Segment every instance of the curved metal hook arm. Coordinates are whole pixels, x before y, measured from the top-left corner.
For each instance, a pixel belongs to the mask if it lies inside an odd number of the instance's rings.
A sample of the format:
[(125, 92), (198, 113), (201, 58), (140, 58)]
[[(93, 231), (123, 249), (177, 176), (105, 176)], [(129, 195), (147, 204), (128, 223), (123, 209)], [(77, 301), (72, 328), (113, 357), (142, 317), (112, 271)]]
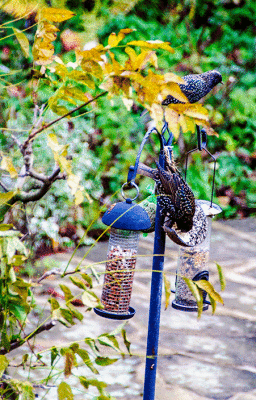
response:
[(213, 159), (214, 163), (214, 168), (212, 182), (211, 202), (211, 205), (212, 207), (215, 182), (216, 162), (217, 162), (215, 157), (209, 152), (206, 146), (207, 146), (207, 134), (205, 130), (206, 129), (199, 129), (201, 128), (197, 125), (196, 124), (197, 134), (198, 147), (194, 149), (187, 152), (185, 163), (185, 181), (186, 179), (188, 162), (188, 158), (189, 154), (193, 152), (198, 150), (200, 151), (205, 150), (209, 156)]

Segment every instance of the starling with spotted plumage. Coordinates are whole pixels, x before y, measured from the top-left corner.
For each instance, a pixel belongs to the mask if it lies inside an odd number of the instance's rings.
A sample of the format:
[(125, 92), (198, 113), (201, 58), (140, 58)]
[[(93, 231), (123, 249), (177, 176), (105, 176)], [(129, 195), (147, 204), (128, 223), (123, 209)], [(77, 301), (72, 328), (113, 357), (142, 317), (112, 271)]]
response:
[[(182, 92), (188, 99), (189, 103), (193, 103), (197, 102), (202, 98), (208, 94), (217, 84), (222, 82), (222, 77), (220, 73), (216, 70), (212, 70), (201, 74), (191, 74), (184, 77), (183, 80), (186, 82), (183, 84), (178, 84)], [(184, 104), (183, 102), (178, 100), (169, 94), (162, 102), (162, 105), (166, 106), (170, 104), (175, 104), (179, 103)]]
[(187, 232), (191, 230), (193, 225), (193, 219), (195, 212), (195, 199), (192, 191), (183, 179), (177, 169), (175, 164), (172, 160), (170, 147), (164, 147), (165, 165), (165, 169), (163, 168), (156, 162), (157, 168), (153, 169), (139, 162), (138, 173), (150, 177), (156, 182), (157, 192), (159, 196), (159, 203), (161, 210), (161, 214), (165, 217), (164, 228), (167, 232), (173, 225), (176, 221), (177, 228), (182, 232)]

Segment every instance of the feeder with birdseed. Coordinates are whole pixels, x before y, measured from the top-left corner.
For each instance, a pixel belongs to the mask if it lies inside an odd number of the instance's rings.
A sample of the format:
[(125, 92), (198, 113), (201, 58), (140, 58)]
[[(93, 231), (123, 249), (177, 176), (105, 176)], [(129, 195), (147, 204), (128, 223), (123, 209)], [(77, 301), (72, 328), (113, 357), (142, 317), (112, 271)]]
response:
[[(210, 155), (214, 162), (214, 167), (212, 187), (211, 201), (197, 200), (197, 204), (205, 214), (206, 218), (207, 233), (205, 238), (202, 242), (191, 247), (184, 247), (182, 244), (179, 250), (179, 255), (176, 275), (175, 290), (175, 298), (172, 304), (173, 308), (184, 311), (198, 311), (196, 300), (188, 286), (183, 278), (184, 277), (190, 278), (194, 281), (205, 280), (209, 279), (208, 261), (209, 259), (210, 246), (211, 228), (212, 218), (223, 210), (219, 206), (213, 203), (213, 196), (216, 164), (216, 160), (206, 148), (207, 135), (205, 130), (198, 127), (197, 128), (198, 147), (189, 152), (188, 154), (197, 150), (202, 151), (202, 150), (206, 151), (208, 155)], [(209, 303), (206, 299), (207, 292), (203, 291), (203, 311), (208, 309)], [(187, 171), (187, 163), (188, 157), (186, 157), (186, 173)]]
[[(132, 292), (133, 280), (137, 257), (139, 238), (139, 231), (150, 228), (151, 223), (147, 213), (143, 208), (136, 204), (131, 199), (127, 198), (126, 201), (117, 203), (113, 205), (107, 210), (102, 219), (103, 223), (111, 227), (110, 234), (104, 280), (101, 298), (101, 302), (105, 309), (94, 308), (94, 311), (99, 315), (107, 318), (116, 319), (129, 319), (135, 314), (135, 310), (130, 305), (131, 296)], [(131, 184), (136, 187), (138, 196), (138, 186), (132, 182)]]
[[(182, 277), (186, 277), (196, 281), (204, 279), (205, 280), (209, 280), (209, 273), (208, 264), (210, 248), (211, 226), (212, 218), (223, 210), (217, 205), (208, 201), (199, 200), (200, 205), (207, 217), (207, 235), (203, 242), (193, 247), (188, 247), (180, 246), (179, 252), (175, 288), (175, 299), (172, 303), (173, 308), (184, 311), (197, 311), (198, 309), (195, 298)], [(203, 306), (203, 310), (208, 310), (208, 302), (206, 302), (206, 291), (203, 295), (204, 302)]]

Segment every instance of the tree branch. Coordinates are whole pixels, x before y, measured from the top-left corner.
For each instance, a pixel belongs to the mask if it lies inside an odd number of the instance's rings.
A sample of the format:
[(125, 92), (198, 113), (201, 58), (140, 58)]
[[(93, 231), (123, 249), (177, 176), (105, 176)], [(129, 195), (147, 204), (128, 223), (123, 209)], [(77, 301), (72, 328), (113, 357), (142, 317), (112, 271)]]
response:
[(97, 99), (108, 93), (109, 92), (105, 91), (96, 96), (92, 99), (86, 102), (72, 110), (62, 116), (51, 122), (43, 126), (39, 129), (35, 131), (33, 130), (30, 134), (29, 136), (23, 144), (22, 149), (22, 150), (24, 153), (26, 149), (30, 142), (34, 140), (35, 136), (40, 133), (54, 124), (67, 117), (71, 115), (75, 112), (79, 110)]
[(47, 323), (38, 327), (34, 331), (29, 334), (24, 338), (20, 340), (12, 342), (9, 350), (4, 349), (0, 349), (0, 355), (2, 355), (6, 354), (15, 349), (21, 346), (28, 340), (42, 332), (47, 330), (48, 331), (49, 330), (56, 325), (56, 321), (55, 321), (52, 320)]
[(0, 185), (5, 192), (8, 192), (9, 191), (7, 187), (0, 181)]

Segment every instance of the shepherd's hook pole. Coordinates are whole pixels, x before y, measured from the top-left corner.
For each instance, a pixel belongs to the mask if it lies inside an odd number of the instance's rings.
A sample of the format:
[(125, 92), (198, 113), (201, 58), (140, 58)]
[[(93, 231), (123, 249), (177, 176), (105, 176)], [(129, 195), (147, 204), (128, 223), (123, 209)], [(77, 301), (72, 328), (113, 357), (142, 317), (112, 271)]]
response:
[[(147, 347), (145, 372), (144, 391), (143, 400), (155, 400), (155, 387), (157, 363), (159, 333), (161, 308), (162, 286), (162, 282), (163, 278), (162, 273), (164, 265), (165, 239), (165, 233), (162, 228), (163, 223), (163, 219), (160, 213), (160, 208), (158, 200), (157, 203), (155, 226), (154, 253), (152, 268), (151, 293), (149, 311), (149, 313)], [(161, 150), (159, 158), (159, 163), (164, 169), (164, 158)]]

